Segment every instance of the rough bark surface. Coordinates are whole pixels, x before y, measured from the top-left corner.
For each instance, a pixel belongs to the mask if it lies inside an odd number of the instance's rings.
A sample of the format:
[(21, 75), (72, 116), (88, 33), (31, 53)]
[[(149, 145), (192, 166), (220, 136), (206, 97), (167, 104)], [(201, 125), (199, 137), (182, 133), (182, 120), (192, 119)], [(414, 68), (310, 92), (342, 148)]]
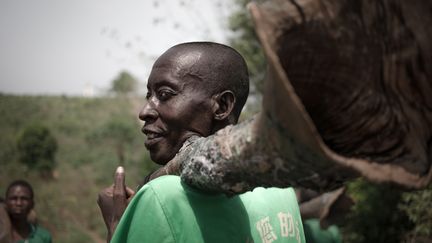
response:
[(389, 182), (413, 188), (424, 188), (432, 179), (432, 27), (432, 2), (425, 0), (414, 1), (380, 0), (302, 0), (280, 1), (274, 0), (260, 5), (250, 4), (250, 9), (256, 25), (256, 29), (270, 65), (267, 74), (262, 112), (248, 122), (224, 129), (211, 137), (198, 139), (187, 149), (178, 154), (182, 178), (192, 185), (207, 190), (238, 193), (260, 186), (299, 186), (308, 188), (329, 190), (359, 175), (376, 182)]

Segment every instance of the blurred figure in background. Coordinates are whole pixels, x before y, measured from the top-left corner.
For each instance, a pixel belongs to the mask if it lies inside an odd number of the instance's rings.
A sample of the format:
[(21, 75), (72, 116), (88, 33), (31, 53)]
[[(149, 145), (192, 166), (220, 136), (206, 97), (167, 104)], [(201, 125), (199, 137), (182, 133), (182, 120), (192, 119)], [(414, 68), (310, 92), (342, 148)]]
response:
[(9, 217), (4, 200), (1, 196), (0, 198), (0, 243), (7, 243), (12, 242), (10, 232), (11, 234), (11, 225)]
[(9, 185), (6, 191), (5, 198), (5, 208), (10, 219), (9, 233), (5, 233), (5, 237), (9, 237), (11, 242), (30, 242), (51, 243), (52, 239), (51, 235), (48, 231), (37, 224), (35, 218), (35, 213), (31, 211), (34, 207), (34, 195), (32, 187), (27, 181), (21, 180), (16, 180)]

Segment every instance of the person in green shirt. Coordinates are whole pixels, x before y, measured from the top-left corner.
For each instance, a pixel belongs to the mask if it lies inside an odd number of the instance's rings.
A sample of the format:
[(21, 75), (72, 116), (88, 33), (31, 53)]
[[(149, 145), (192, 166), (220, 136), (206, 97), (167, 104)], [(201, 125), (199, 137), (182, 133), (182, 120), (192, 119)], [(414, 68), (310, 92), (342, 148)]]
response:
[[(134, 192), (124, 185), (124, 172), (122, 168), (117, 171), (114, 185), (102, 191), (99, 196), (98, 203), (108, 229), (108, 240), (115, 230), (113, 242), (173, 242), (213, 242), (208, 239), (218, 239), (217, 235), (235, 235), (246, 242), (258, 241), (269, 242), (304, 242), (304, 237), (297, 203), (293, 189), (261, 189), (238, 196), (213, 195), (202, 192), (192, 193), (193, 189), (181, 183), (178, 177), (165, 176), (150, 182), (142, 188), (129, 204)], [(147, 137), (145, 144), (153, 161), (159, 164), (164, 165), (175, 157), (179, 150), (184, 149), (198, 137), (206, 137), (229, 125), (236, 124), (249, 92), (249, 80), (247, 66), (242, 56), (232, 48), (224, 45), (210, 42), (192, 42), (177, 45), (169, 49), (156, 60), (149, 77), (147, 87), (147, 102), (138, 117), (145, 122), (142, 131)], [(169, 226), (173, 234), (169, 234), (167, 229), (157, 230), (162, 225)], [(212, 218), (204, 217), (208, 214), (195, 213), (203, 211), (214, 213)], [(127, 206), (127, 210), (116, 231), (117, 225)], [(163, 208), (172, 209), (169, 218)], [(148, 178), (154, 179), (158, 175), (157, 171)], [(171, 238), (159, 238), (177, 234)]]
[(178, 176), (162, 176), (148, 183), (136, 194), (126, 210), (112, 238), (111, 243), (138, 242), (201, 242), (211, 243), (228, 242), (305, 242), (301, 219), (293, 188), (286, 189), (272, 188), (256, 188), (252, 191), (237, 196), (229, 197), (223, 194), (207, 194), (193, 188), (182, 182)]
[(10, 220), (10, 234), (11, 242), (41, 243), (52, 243), (52, 237), (48, 231), (37, 224), (29, 222), (28, 217), (34, 206), (34, 201), (33, 199), (34, 195), (32, 187), (27, 181), (21, 180), (16, 180), (9, 185), (6, 191), (5, 198), (5, 204)]

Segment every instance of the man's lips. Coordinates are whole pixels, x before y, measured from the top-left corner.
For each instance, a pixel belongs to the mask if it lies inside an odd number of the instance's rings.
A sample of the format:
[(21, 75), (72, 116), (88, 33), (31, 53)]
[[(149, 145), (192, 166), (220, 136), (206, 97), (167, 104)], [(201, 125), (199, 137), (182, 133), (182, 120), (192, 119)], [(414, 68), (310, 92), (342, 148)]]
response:
[(151, 129), (144, 128), (142, 129), (143, 133), (147, 136), (146, 142), (145, 140), (145, 145), (146, 147), (150, 147), (154, 145), (159, 142), (159, 141), (163, 139), (163, 137), (164, 133), (160, 131)]
[(156, 137), (158, 138), (153, 138), (151, 139), (147, 138), (147, 139), (144, 143), (145, 146), (149, 149), (163, 139), (163, 137)]
[(153, 139), (163, 136), (161, 134), (157, 133), (147, 133), (146, 135), (148, 139)]
[(26, 209), (24, 208), (20, 208), (14, 207), (10, 209), (10, 213), (15, 214), (21, 214), (25, 213)]

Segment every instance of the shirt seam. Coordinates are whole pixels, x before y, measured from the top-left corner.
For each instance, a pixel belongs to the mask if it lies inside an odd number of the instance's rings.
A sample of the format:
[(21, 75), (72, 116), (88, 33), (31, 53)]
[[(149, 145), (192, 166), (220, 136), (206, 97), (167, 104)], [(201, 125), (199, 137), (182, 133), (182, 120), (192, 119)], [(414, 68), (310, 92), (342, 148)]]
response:
[(169, 219), (167, 215), (167, 210), (163, 204), (162, 204), (158, 194), (153, 187), (154, 186), (150, 186), (151, 189), (155, 195), (158, 202), (161, 208), (167, 222), (169, 226), (171, 233), (172, 236), (174, 240), (174, 242), (178, 242), (176, 238), (176, 236), (174, 232), (174, 228), (172, 223)]

